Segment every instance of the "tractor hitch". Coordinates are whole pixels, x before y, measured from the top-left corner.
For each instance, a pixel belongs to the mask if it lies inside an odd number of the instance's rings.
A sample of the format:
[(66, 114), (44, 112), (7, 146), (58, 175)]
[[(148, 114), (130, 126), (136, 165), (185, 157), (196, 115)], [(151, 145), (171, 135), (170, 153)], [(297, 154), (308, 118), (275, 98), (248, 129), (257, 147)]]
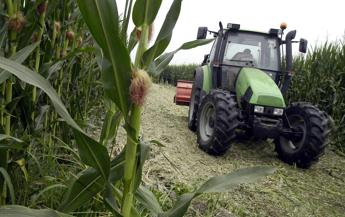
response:
[(284, 128), (283, 125), (283, 121), (264, 117), (255, 117), (253, 123), (253, 133), (255, 137), (260, 138), (269, 138), (276, 139), (282, 136), (289, 140), (296, 142), (301, 140), (303, 136), (303, 129), (299, 128)]

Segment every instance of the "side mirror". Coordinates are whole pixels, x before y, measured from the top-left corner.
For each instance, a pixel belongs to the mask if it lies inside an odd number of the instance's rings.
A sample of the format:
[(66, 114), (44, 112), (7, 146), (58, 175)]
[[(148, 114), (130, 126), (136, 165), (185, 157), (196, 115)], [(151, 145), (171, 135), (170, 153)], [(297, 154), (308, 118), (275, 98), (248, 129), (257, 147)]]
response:
[(208, 28), (206, 27), (200, 27), (198, 28), (197, 39), (205, 39), (207, 34)]
[(201, 65), (206, 65), (208, 61), (209, 57), (209, 54), (205, 54), (207, 55), (204, 55), (204, 57), (203, 61)]
[(307, 52), (307, 48), (308, 42), (306, 39), (301, 38), (300, 40), (299, 47), (299, 51), (303, 53), (306, 53)]

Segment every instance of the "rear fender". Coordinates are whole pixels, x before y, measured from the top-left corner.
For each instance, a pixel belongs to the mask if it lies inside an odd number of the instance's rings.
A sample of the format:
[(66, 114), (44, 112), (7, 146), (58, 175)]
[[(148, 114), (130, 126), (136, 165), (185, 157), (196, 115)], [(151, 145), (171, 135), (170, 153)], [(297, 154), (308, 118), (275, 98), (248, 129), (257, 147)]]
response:
[(212, 88), (212, 77), (210, 67), (209, 65), (205, 65), (203, 66), (198, 68), (202, 73), (202, 81), (203, 79), (202, 85), (202, 89), (205, 94), (208, 94)]

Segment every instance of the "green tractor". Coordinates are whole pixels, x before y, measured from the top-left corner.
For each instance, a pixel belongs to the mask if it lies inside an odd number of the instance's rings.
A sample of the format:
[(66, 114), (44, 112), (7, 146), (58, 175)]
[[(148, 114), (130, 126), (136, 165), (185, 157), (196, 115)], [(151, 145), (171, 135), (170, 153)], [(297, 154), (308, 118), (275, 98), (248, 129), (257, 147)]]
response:
[[(205, 55), (202, 65), (195, 70), (194, 83), (183, 81), (178, 82), (176, 100), (177, 104), (189, 105), (188, 128), (197, 133), (197, 141), (201, 149), (212, 155), (222, 155), (230, 148), (233, 142), (240, 138), (273, 139), (278, 156), (283, 161), (290, 164), (294, 164), (302, 168), (307, 168), (317, 161), (324, 152), (328, 120), (324, 112), (307, 102), (298, 102), (287, 105), (284, 99), (290, 83), (292, 74), (292, 43), (299, 43), (299, 51), (305, 53), (307, 49), (307, 40), (294, 41), (296, 30), (288, 32), (283, 40), (286, 24), (282, 24), (280, 29), (271, 29), (267, 32), (257, 32), (240, 29), (240, 24), (228, 24), (225, 29), (220, 22), (220, 28), (218, 32), (210, 31), (205, 27), (199, 27), (197, 37), (199, 39), (205, 39), (208, 32), (214, 34), (215, 40), (209, 55)], [(281, 61), (284, 57), (284, 47), (285, 49), (285, 62)]]

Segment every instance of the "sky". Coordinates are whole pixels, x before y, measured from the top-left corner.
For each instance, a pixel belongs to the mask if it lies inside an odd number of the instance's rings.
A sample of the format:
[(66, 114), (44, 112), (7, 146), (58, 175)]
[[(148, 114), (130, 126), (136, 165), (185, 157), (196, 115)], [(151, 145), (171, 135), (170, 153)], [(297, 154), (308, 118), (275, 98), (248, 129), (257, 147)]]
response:
[[(206, 26), (210, 30), (218, 31), (219, 27), (218, 23), (221, 21), (225, 27), (227, 23), (239, 23), (243, 29), (262, 31), (267, 31), (271, 28), (278, 28), (282, 22), (286, 22), (288, 27), (285, 33), (291, 30), (297, 30), (296, 39), (304, 38), (308, 40), (308, 49), (327, 40), (332, 41), (343, 39), (345, 31), (345, 17), (344, 8), (345, 2), (341, 0), (315, 1), (301, 0), (233, 0), (183, 0), (180, 16), (174, 30), (172, 39), (170, 44), (166, 51), (173, 51), (185, 42), (195, 40), (199, 26)], [(208, 54), (212, 44), (186, 51), (181, 51), (176, 54), (171, 64), (179, 64), (200, 63), (203, 59), (204, 54)], [(163, 0), (161, 7), (154, 24), (154, 39), (158, 33), (173, 0)], [(121, 6), (124, 4), (125, 0), (118, 1), (119, 11), (121, 11)], [(298, 50), (297, 44), (293, 49)], [(207, 36), (212, 39), (212, 34)]]

